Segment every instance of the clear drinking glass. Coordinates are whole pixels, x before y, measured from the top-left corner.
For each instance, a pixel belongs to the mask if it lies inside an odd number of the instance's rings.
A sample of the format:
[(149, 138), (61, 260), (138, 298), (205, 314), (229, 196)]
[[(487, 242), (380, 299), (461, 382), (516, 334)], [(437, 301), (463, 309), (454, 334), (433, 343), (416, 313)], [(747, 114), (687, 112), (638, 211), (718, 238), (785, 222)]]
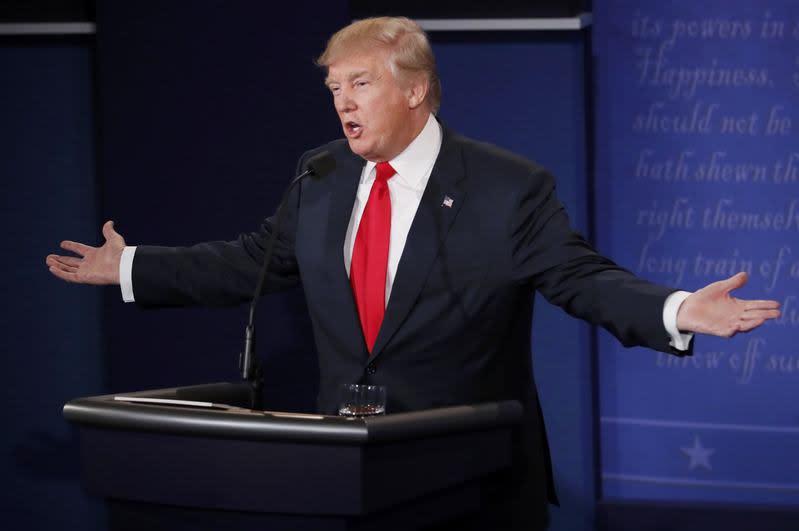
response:
[(357, 417), (361, 417), (385, 414), (387, 392), (385, 386), (373, 385), (349, 384), (342, 384), (339, 390), (338, 414), (344, 416)]

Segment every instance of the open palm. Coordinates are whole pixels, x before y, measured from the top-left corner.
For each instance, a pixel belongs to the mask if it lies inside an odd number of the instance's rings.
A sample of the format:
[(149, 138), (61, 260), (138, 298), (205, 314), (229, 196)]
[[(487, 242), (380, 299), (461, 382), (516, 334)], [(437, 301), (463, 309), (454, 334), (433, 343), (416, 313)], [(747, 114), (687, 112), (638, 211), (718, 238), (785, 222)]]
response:
[(683, 303), (677, 315), (677, 326), (681, 331), (706, 334), (725, 337), (730, 337), (740, 332), (747, 332), (761, 325), (768, 320), (780, 317), (779, 304), (776, 300), (747, 300), (739, 299), (731, 295), (731, 291), (741, 287), (747, 282), (748, 276), (744, 271), (729, 278), (710, 284), (690, 295)]
[(113, 221), (108, 221), (103, 225), (102, 232), (106, 242), (101, 247), (94, 247), (80, 243), (66, 240), (61, 242), (60, 247), (75, 254), (78, 256), (64, 256), (53, 254), (46, 256), (46, 264), (53, 275), (68, 282), (98, 285), (119, 284), (119, 263), (125, 244), (123, 237), (114, 230)]

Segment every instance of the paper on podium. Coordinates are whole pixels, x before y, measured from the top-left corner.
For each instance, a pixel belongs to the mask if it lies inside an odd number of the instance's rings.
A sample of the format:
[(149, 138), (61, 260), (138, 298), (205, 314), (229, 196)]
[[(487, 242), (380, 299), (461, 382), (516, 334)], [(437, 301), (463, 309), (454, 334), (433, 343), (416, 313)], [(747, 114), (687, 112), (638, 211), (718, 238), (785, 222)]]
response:
[(125, 396), (115, 396), (113, 400), (126, 402), (137, 403), (183, 407), (189, 407), (209, 409), (218, 409), (227, 410), (242, 409), (232, 406), (209, 402), (171, 399)]

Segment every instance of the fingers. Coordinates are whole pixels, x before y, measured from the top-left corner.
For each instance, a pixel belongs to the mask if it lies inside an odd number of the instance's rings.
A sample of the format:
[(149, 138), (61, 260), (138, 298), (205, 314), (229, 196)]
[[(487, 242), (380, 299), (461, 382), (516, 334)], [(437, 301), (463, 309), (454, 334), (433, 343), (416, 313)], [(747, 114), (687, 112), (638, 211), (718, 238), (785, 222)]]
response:
[(746, 333), (759, 327), (769, 320), (779, 318), (781, 314), (780, 310), (776, 307), (780, 305), (774, 301), (747, 301), (756, 305), (764, 306), (767, 308), (760, 308), (748, 309), (742, 313), (740, 320), (737, 324), (736, 328), (738, 333)]
[(739, 324), (738, 328), (739, 332), (748, 332), (762, 325), (765, 321), (762, 319), (756, 319), (749, 321), (745, 321)]
[(79, 267), (82, 262), (82, 258), (67, 256), (53, 255), (49, 255), (46, 260), (47, 265), (56, 265), (56, 264), (75, 268)]
[(747, 301), (742, 301), (744, 305), (744, 309), (747, 311), (755, 310), (770, 309), (778, 309), (780, 306), (780, 302), (773, 300), (745, 300)]
[(72, 252), (80, 256), (84, 256), (93, 249), (93, 247), (77, 242), (70, 241), (66, 240), (61, 242), (60, 247), (64, 249)]
[(748, 279), (748, 274), (742, 271), (726, 279), (718, 282), (719, 286), (723, 288), (727, 292), (737, 289), (745, 285)]
[(51, 270), (56, 269), (63, 272), (76, 273), (81, 265), (82, 259), (75, 257), (67, 257), (56, 255), (48, 255), (46, 259), (46, 264)]
[(119, 235), (114, 229), (114, 221), (110, 220), (105, 222), (102, 228), (102, 233), (105, 239), (108, 240), (113, 239), (114, 237)]
[(73, 283), (78, 282), (77, 275), (73, 272), (66, 271), (60, 268), (54, 266), (50, 266), (49, 270), (54, 276), (65, 281)]
[(119, 250), (123, 248), (126, 244), (124, 238), (115, 230), (113, 221), (109, 220), (103, 226), (102, 231), (104, 238), (105, 236), (106, 243), (111, 244), (110, 248)]
[(744, 321), (760, 320), (762, 321), (779, 318), (780, 314), (780, 311), (776, 309), (769, 310), (756, 310), (748, 311), (744, 312), (741, 318)]

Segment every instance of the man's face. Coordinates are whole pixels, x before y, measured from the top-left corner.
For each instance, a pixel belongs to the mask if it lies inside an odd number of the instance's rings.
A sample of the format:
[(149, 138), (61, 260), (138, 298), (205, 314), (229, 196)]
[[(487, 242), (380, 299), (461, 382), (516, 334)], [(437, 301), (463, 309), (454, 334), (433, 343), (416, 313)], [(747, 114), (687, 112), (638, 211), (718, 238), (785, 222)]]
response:
[(336, 109), (351, 150), (365, 159), (377, 162), (390, 160), (402, 152), (418, 133), (412, 116), (411, 93), (409, 89), (403, 88), (393, 74), (388, 63), (388, 52), (383, 49), (345, 57), (329, 64), (326, 84), (331, 91)]

